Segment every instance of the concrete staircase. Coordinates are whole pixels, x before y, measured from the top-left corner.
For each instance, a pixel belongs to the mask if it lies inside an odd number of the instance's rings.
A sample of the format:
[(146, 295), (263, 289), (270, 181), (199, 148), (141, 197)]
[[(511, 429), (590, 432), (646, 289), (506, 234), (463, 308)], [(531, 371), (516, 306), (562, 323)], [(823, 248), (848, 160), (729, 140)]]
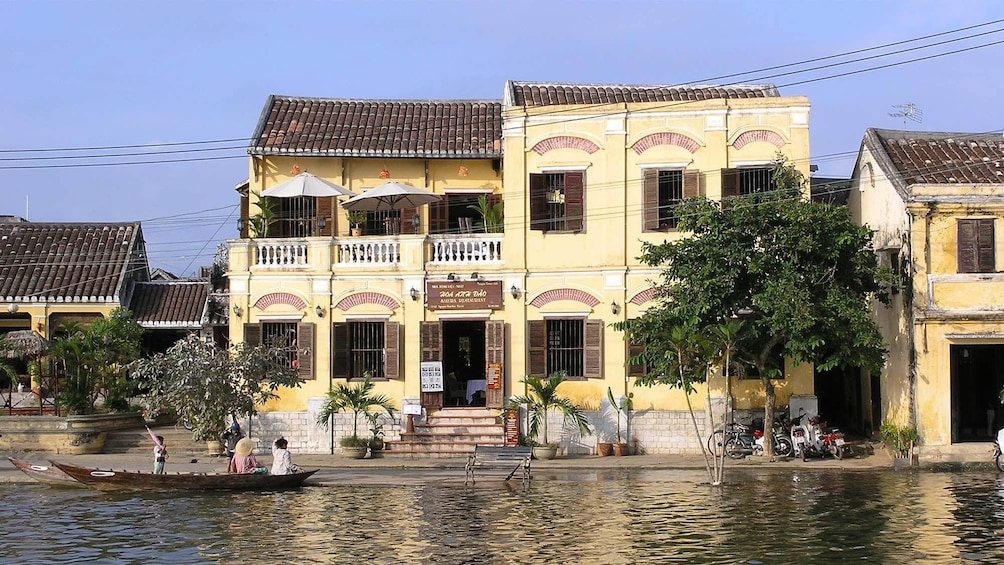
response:
[(386, 457), (404, 456), (409, 457), (460, 457), (473, 453), (475, 445), (504, 445), (504, 425), (497, 420), (497, 411), (484, 408), (444, 408), (428, 415), (424, 421), (416, 421), (413, 433), (402, 432), (400, 440), (387, 441), (382, 454)]
[[(109, 432), (102, 452), (112, 454), (149, 454), (152, 461), (154, 442), (145, 428)], [(163, 436), (169, 455), (174, 456), (207, 456), (206, 441), (197, 442), (193, 440), (192, 432), (180, 426), (163, 426), (152, 428), (154, 434)]]

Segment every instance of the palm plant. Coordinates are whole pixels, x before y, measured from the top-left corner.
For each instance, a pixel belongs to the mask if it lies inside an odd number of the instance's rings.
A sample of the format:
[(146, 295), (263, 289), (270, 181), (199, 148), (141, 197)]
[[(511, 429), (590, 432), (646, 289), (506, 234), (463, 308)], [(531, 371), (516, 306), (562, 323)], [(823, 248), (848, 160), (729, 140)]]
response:
[(580, 431), (584, 435), (591, 433), (591, 429), (585, 416), (571, 400), (558, 395), (557, 389), (567, 378), (564, 372), (556, 372), (546, 379), (529, 375), (524, 381), (529, 391), (526, 395), (513, 397), (513, 402), (517, 404), (526, 404), (530, 415), (530, 422), (528, 432), (529, 437), (535, 439), (542, 438), (541, 445), (549, 445), (547, 419), (547, 413), (552, 410), (558, 410), (562, 412), (565, 422), (574, 424)]
[(358, 440), (357, 424), (359, 414), (368, 412), (370, 406), (377, 406), (384, 409), (392, 418), (395, 409), (390, 398), (383, 394), (372, 394), (375, 386), (368, 375), (364, 382), (354, 384), (340, 383), (329, 388), (327, 395), (316, 421), (318, 426), (327, 427), (331, 418), (335, 414), (344, 410), (349, 410), (353, 412), (353, 432), (351, 437)]
[(633, 406), (633, 393), (629, 393), (625, 396), (621, 398), (619, 402), (614, 397), (611, 387), (608, 387), (608, 399), (611, 405), (617, 412), (617, 444), (623, 443), (621, 439), (621, 413), (625, 413), (626, 417)]
[(469, 205), (468, 208), (477, 211), (481, 216), (483, 220), (478, 225), (487, 233), (499, 233), (503, 231), (503, 202), (491, 203), (486, 195), (479, 195), (477, 205)]
[(253, 193), (257, 198), (256, 205), (259, 209), (259, 213), (251, 217), (249, 225), (252, 237), (257, 238), (264, 238), (268, 237), (270, 228), (275, 221), (278, 215), (275, 202), (269, 198), (261, 196), (260, 192)]

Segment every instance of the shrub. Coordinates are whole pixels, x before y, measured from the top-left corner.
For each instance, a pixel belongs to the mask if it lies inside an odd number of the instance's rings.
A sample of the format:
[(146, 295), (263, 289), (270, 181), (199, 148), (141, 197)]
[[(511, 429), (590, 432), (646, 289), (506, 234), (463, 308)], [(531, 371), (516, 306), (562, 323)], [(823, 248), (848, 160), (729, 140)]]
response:
[(908, 454), (911, 442), (916, 442), (919, 437), (916, 428), (908, 426), (898, 426), (889, 422), (881, 424), (880, 433), (884, 442), (900, 456), (905, 456)]

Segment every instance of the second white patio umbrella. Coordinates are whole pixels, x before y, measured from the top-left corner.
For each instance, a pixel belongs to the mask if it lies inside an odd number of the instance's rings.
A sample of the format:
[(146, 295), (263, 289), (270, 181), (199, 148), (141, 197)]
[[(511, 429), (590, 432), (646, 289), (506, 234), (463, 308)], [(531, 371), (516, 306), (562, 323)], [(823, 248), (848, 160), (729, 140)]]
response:
[(377, 211), (398, 210), (402, 209), (413, 208), (441, 200), (441, 196), (425, 190), (406, 184), (391, 181), (385, 183), (343, 202), (342, 206), (348, 210)]
[(288, 180), (274, 186), (262, 192), (260, 196), (267, 197), (284, 198), (308, 196), (312, 197), (357, 196), (355, 192), (343, 187), (320, 178), (308, 172), (303, 172)]

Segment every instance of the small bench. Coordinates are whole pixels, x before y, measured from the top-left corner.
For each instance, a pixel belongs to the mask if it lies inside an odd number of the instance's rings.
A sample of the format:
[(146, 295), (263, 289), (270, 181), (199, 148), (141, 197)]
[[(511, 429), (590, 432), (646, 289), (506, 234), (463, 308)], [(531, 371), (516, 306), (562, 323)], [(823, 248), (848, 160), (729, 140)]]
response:
[(466, 474), (465, 484), (475, 484), (475, 469), (511, 469), (504, 481), (510, 480), (522, 468), (522, 482), (524, 486), (528, 485), (530, 478), (530, 470), (532, 455), (531, 447), (521, 446), (502, 447), (498, 446), (476, 445), (474, 453), (468, 456), (468, 460), (465, 469)]

